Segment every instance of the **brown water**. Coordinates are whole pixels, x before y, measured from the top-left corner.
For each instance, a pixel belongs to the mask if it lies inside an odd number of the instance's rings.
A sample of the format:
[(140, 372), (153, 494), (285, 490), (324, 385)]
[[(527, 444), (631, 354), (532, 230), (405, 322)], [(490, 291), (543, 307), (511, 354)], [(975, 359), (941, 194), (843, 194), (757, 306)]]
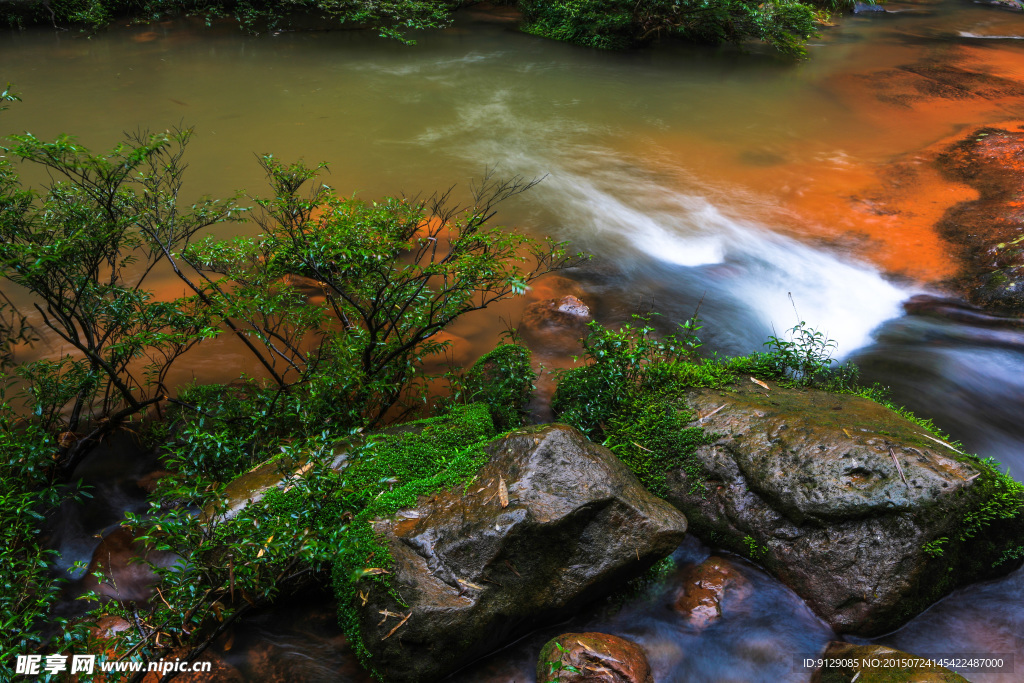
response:
[[(1024, 83), (1024, 16), (961, 0), (889, 4), (890, 14), (843, 18), (810, 47), (810, 60), (794, 65), (763, 52), (664, 46), (630, 53), (601, 53), (521, 35), (503, 12), (463, 12), (456, 26), (405, 48), (360, 32), (300, 32), (248, 37), (225, 24), (206, 29), (183, 22), (116, 28), (93, 37), (45, 30), (0, 34), (0, 78), (12, 81), (25, 100), (0, 115), (0, 131), (30, 131), (44, 139), (68, 131), (98, 149), (116, 144), (123, 130), (195, 125), (187, 191), (224, 196), (241, 187), (260, 193), (263, 184), (253, 154), (271, 152), (282, 158), (333, 162), (327, 182), (339, 191), (372, 198), (386, 193), (432, 191), (479, 178), (486, 168), (547, 178), (536, 190), (504, 207), (500, 221), (566, 240), (596, 255), (594, 263), (570, 282), (553, 280), (531, 293), (534, 300), (579, 290), (599, 320), (615, 324), (639, 308), (659, 310), (666, 328), (688, 316), (701, 298), (708, 348), (730, 353), (757, 350), (768, 335), (796, 323), (790, 292), (803, 319), (829, 333), (864, 368), (867, 378), (892, 386), (896, 400), (931, 418), (973, 449), (1023, 471), (1024, 338), (1020, 333), (902, 314), (901, 302), (917, 292), (940, 292), (957, 265), (931, 227), (947, 208), (974, 195), (972, 190), (943, 181), (927, 162), (936, 149), (979, 125), (1024, 117), (1024, 100), (1013, 90)], [(685, 633), (665, 616), (657, 588), (603, 625), (655, 648), (661, 681), (806, 680), (807, 674), (791, 667), (793, 650), (821, 646), (831, 635), (790, 593), (752, 568), (746, 568), (757, 588), (757, 599), (704, 635)], [(1023, 579), (1019, 572), (998, 582), (968, 587), (882, 641), (929, 653), (1016, 653), (1024, 668)], [(269, 642), (285, 660), (321, 657), (334, 635), (311, 636), (270, 618), (237, 635), (237, 642)], [(254, 368), (224, 340), (183, 359), (177, 379), (228, 380)], [(455, 362), (463, 364), (493, 344), (504, 325), (488, 314), (461, 321), (451, 330)], [(487, 681), (527, 680), (538, 637), (524, 640), (485, 664)], [(566, 362), (567, 349), (534, 349), (547, 366)], [(520, 299), (495, 312), (515, 325), (526, 302)], [(971, 675), (977, 681), (1019, 681), (1020, 674)], [(72, 538), (67, 553), (88, 553)], [(700, 561), (693, 547), (680, 560)]]

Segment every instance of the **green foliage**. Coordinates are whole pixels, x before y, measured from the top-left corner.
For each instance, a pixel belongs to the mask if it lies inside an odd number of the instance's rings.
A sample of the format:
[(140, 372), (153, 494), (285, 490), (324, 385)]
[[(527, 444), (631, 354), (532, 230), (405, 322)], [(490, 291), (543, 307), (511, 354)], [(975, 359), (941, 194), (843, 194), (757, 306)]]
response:
[(751, 39), (764, 41), (787, 55), (804, 55), (806, 41), (816, 34), (814, 12), (812, 8), (796, 0), (770, 0), (766, 3), (755, 0), (641, 0), (637, 2), (622, 0), (521, 0), (525, 21), (524, 30), (533, 34), (586, 46), (607, 49), (618, 49), (635, 46), (654, 36), (677, 35), (687, 39), (713, 43), (731, 42), (736, 43)]
[(146, 279), (167, 255), (150, 235), (157, 234), (176, 245), (199, 229), (231, 217), (236, 210), (230, 202), (200, 201), (184, 214), (175, 208), (181, 181), (180, 159), (190, 131), (153, 135), (135, 134), (106, 155), (94, 155), (66, 135), (49, 144), (30, 135), (16, 136), (11, 155), (41, 166), (55, 179), (41, 197), (23, 188), (8, 165), (0, 169), (0, 277), (24, 288), (41, 299), (39, 310), (43, 323), (73, 351), (55, 362), (38, 364), (24, 372), (50, 389), (35, 392), (36, 412), (55, 417), (69, 403), (68, 431), (74, 431), (86, 411), (94, 410), (97, 417), (121, 408), (125, 415), (138, 412), (168, 391), (164, 381), (173, 361), (199, 341), (215, 334), (208, 314), (194, 296), (158, 302), (145, 287)]
[(780, 371), (803, 383), (808, 383), (831, 368), (833, 354), (837, 347), (836, 342), (832, 341), (822, 332), (808, 326), (806, 322), (802, 321), (788, 331), (786, 336), (780, 337), (772, 335), (765, 344), (769, 350), (769, 355), (777, 364)]
[[(122, 655), (149, 661), (162, 658), (185, 645), (194, 657), (238, 618), (312, 579), (338, 552), (346, 552), (345, 517), (352, 493), (340, 476), (330, 468), (338, 448), (345, 443), (345, 438), (323, 434), (300, 443), (283, 444), (280, 471), (287, 484), (281, 492), (270, 492), (263, 500), (244, 506), (232, 516), (223, 514), (223, 488), (204, 478), (173, 475), (161, 480), (159, 495), (164, 502), (152, 502), (148, 517), (126, 514), (126, 523), (137, 535), (138, 542), (167, 554), (173, 561), (150, 566), (159, 578), (160, 598), (144, 605), (109, 603), (105, 609), (143, 627), (118, 633), (115, 648)], [(307, 463), (293, 473), (290, 466), (296, 462)]]
[(1004, 550), (1002, 554), (992, 565), (993, 569), (997, 568), (1004, 564), (1018, 561), (1019, 560), (1024, 559), (1024, 544), (1016, 544)]
[(982, 492), (978, 505), (969, 510), (962, 521), (960, 539), (964, 540), (974, 537), (996, 522), (1019, 518), (1024, 510), (1024, 485), (997, 469), (998, 463), (992, 459), (978, 460), (982, 473), (974, 486)]
[(682, 342), (672, 336), (660, 340), (652, 336), (653, 330), (642, 317), (640, 326), (625, 325), (618, 330), (610, 330), (595, 322), (583, 342), (588, 364), (562, 373), (552, 403), (558, 419), (579, 428), (593, 440), (604, 443), (629, 466), (647, 488), (660, 496), (667, 492), (666, 474), (673, 469), (681, 469), (687, 473), (693, 485), (698, 486), (704, 482), (703, 471), (693, 457), (698, 446), (713, 441), (714, 437), (699, 426), (687, 427), (693, 416), (682, 401), (682, 391), (691, 386), (721, 386), (735, 378), (726, 365), (714, 362), (699, 362), (692, 357), (700, 342), (691, 336), (699, 327), (692, 321), (682, 327), (689, 334)]
[(943, 555), (944, 551), (943, 545), (950, 540), (946, 537), (941, 537), (922, 545), (922, 551), (933, 557), (939, 557)]
[(686, 427), (693, 418), (692, 413), (677, 407), (670, 393), (664, 397), (646, 396), (641, 393), (626, 404), (620, 412), (610, 418), (607, 424), (605, 444), (631, 468), (645, 486), (656, 495), (665, 496), (668, 492), (666, 476), (671, 470), (681, 468), (687, 473), (692, 489), (699, 489), (705, 481), (704, 472), (693, 456), (698, 446), (714, 442), (716, 435), (707, 432), (700, 426)]
[(585, 356), (589, 363), (562, 373), (558, 379), (558, 388), (552, 400), (553, 409), (560, 419), (582, 430), (590, 439), (600, 441), (602, 437), (602, 425), (619, 412), (645, 381), (649, 387), (672, 375), (675, 363), (694, 354), (700, 343), (693, 335), (699, 328), (693, 320), (681, 326), (686, 334), (682, 340), (671, 335), (662, 340), (651, 335), (654, 331), (649, 318), (635, 316), (638, 325), (627, 324), (616, 330), (609, 329), (594, 321), (588, 324), (590, 331), (582, 340)]
[(386, 432), (370, 436), (366, 444), (352, 460), (346, 471), (346, 477), (357, 490), (373, 491), (377, 494), (386, 491), (404, 491), (410, 482), (432, 477), (449, 466), (451, 460), (468, 444), (474, 444), (492, 438), (496, 432), (487, 404), (478, 403), (457, 407), (444, 416), (415, 421), (396, 428), (394, 433)]
[(185, 476), (200, 477), (218, 482), (227, 482), (273, 455), (280, 440), (286, 436), (296, 434), (293, 419), (274, 404), (275, 393), (254, 382), (246, 382), (228, 387), (213, 385), (196, 385), (182, 388), (175, 403), (176, 409), (169, 416), (174, 424), (174, 439), (168, 445), (164, 459), (166, 466)]
[(61, 584), (52, 578), (48, 564), (55, 559), (56, 551), (44, 549), (40, 536), (40, 527), (45, 515), (53, 511), (61, 501), (62, 495), (53, 480), (52, 462), (55, 446), (49, 434), (37, 425), (17, 418), (0, 392), (0, 662), (9, 667), (16, 655), (33, 653), (50, 646), (52, 651), (63, 650), (84, 638), (84, 628), (70, 626), (60, 618), (56, 622), (66, 630), (48, 641), (40, 632), (42, 621), (59, 595)]
[(448, 375), (452, 385), (452, 401), (481, 402), (488, 406), (495, 424), (500, 432), (524, 425), (527, 404), (535, 387), (536, 374), (531, 367), (531, 352), (514, 337), (510, 343), (503, 343), (477, 360), (464, 376)]
[[(424, 358), (446, 348), (434, 335), (460, 316), (522, 293), (530, 282), (546, 273), (576, 264), (580, 257), (566, 255), (563, 244), (535, 240), (519, 233), (487, 226), (497, 204), (530, 188), (534, 183), (517, 178), (501, 182), (488, 177), (474, 189), (471, 206), (451, 206), (447, 193), (422, 200), (387, 198), (377, 202), (338, 198), (326, 185), (313, 185), (306, 196), (300, 193), (318, 172), (301, 164), (285, 165), (268, 155), (262, 160), (275, 196), (258, 202), (256, 218), (265, 232), (254, 238), (228, 242), (209, 239), (189, 245), (180, 257), (208, 279), (204, 295), (223, 319), (235, 319), (278, 386), (312, 387), (334, 398), (327, 406), (359, 407), (359, 419), (370, 427), (380, 423), (409, 387)], [(296, 276), (315, 283), (324, 298), (321, 305), (308, 305), (288, 279)]]
[(547, 644), (541, 651), (547, 655), (542, 655), (542, 659), (538, 673), (538, 680), (543, 680), (555, 683), (561, 680), (561, 672), (567, 672), (581, 676), (582, 672), (580, 668), (566, 663), (562, 661), (562, 656), (571, 651), (555, 639)]
[(756, 560), (764, 556), (768, 551), (767, 547), (759, 544), (752, 536), (747, 535), (741, 540), (747, 548), (749, 557), (752, 559)]
[(287, 25), (290, 16), (297, 13), (315, 13), (337, 24), (357, 24), (374, 29), (383, 37), (393, 38), (405, 43), (414, 43), (406, 36), (409, 31), (444, 27), (450, 24), (455, 2), (424, 0), (290, 0), (283, 2), (264, 0), (33, 0), (9, 13), (7, 19), (9, 24), (19, 26), (27, 23), (74, 24), (95, 30), (108, 25), (118, 18), (127, 16), (139, 21), (156, 21), (175, 16), (196, 16), (204, 18), (208, 24), (219, 18), (233, 18), (241, 27), (254, 32)]

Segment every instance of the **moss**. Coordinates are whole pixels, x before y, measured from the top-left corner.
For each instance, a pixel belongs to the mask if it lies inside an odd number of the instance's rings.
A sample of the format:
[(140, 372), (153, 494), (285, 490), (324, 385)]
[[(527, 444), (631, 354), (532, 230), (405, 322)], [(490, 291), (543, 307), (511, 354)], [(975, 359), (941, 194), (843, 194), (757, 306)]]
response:
[[(950, 437), (935, 426), (932, 420), (919, 417), (909, 410), (892, 402), (880, 387), (876, 387), (860, 388), (850, 392), (876, 402), (920, 427), (926, 432), (946, 444), (948, 448), (946, 454), (979, 470), (978, 479), (969, 491), (975, 502), (960, 518), (957, 541), (966, 541), (982, 534), (995, 522), (1013, 522), (1010, 527), (1024, 526), (1024, 486), (999, 469), (999, 463), (991, 458), (982, 458), (964, 451), (964, 446)], [(917, 445), (925, 448), (934, 449), (940, 445), (928, 438), (918, 440)]]
[(496, 427), (501, 430), (512, 429), (524, 425), (525, 409), (533, 391), (536, 375), (531, 366), (531, 353), (526, 347), (511, 342), (500, 345), (479, 359), (465, 375), (465, 395), (469, 401), (487, 404)]
[(346, 479), (352, 487), (371, 498), (401, 487), (408, 483), (432, 477), (448, 467), (457, 453), (469, 445), (491, 438), (497, 433), (488, 406), (480, 403), (456, 407), (446, 415), (412, 422), (370, 437), (365, 445), (351, 456), (351, 463), (346, 472)]
[(415, 505), (420, 497), (469, 482), (489, 458), (485, 447), (497, 435), (488, 405), (478, 403), (455, 408), (446, 415), (406, 424), (381, 434), (371, 436), (367, 444), (352, 456), (352, 464), (345, 472), (345, 479), (365, 505), (350, 523), (332, 568), (332, 586), (338, 599), (339, 623), (360, 660), (370, 671), (374, 671), (369, 652), (362, 640), (359, 619), (360, 594), (367, 595), (372, 588), (392, 597), (400, 606), (404, 603), (392, 583), (393, 558), (386, 545), (373, 529), (373, 521)]
[(693, 414), (678, 407), (669, 395), (645, 400), (642, 396), (627, 404), (621, 413), (611, 418), (605, 430), (607, 446), (629, 466), (648, 490), (660, 496), (668, 495), (667, 474), (672, 471), (685, 470), (694, 489), (702, 487), (705, 475), (695, 456), (697, 448), (701, 445), (713, 443), (718, 436), (699, 427), (686, 427)]

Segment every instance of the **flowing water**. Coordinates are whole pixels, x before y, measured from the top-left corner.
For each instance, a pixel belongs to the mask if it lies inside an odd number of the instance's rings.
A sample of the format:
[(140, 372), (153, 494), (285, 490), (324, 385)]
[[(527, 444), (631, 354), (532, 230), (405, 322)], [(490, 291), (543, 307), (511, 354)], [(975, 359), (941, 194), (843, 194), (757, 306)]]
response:
[[(935, 149), (983, 124), (1024, 118), (1024, 101), (1012, 88), (1024, 83), (1024, 15), (961, 0), (890, 3), (888, 13), (843, 17), (809, 48), (810, 60), (795, 65), (768, 54), (667, 45), (629, 53), (601, 53), (519, 34), (505, 10), (465, 11), (448, 31), (420, 36), (416, 48), (381, 41), (362, 31), (284, 32), (252, 38), (222, 23), (208, 29), (185, 22), (114, 28), (93, 37), (44, 29), (0, 35), (0, 78), (12, 81), (25, 100), (0, 115), (0, 130), (49, 137), (69, 131), (94, 148), (112, 147), (124, 130), (194, 126), (187, 192), (224, 196), (241, 187), (258, 194), (264, 184), (253, 154), (332, 162), (326, 181), (340, 192), (368, 197), (457, 187), (456, 195), (487, 171), (546, 178), (537, 188), (502, 207), (500, 222), (562, 239), (595, 256), (583, 272), (538, 285), (533, 300), (578, 292), (601, 321), (615, 325), (639, 310), (657, 310), (666, 329), (700, 309), (707, 348), (727, 353), (757, 351), (767, 337), (805, 319), (838, 343), (840, 353), (857, 361), (867, 379), (891, 386), (896, 400), (929, 417), (981, 455), (997, 457), (1015, 474), (1024, 473), (1020, 416), (1024, 384), (1024, 333), (903, 312), (902, 302), (919, 293), (939, 295), (959, 264), (931, 227), (949, 207), (976, 196), (971, 189), (943, 180), (928, 162)], [(687, 631), (669, 618), (671, 576), (613, 615), (580, 615), (571, 625), (625, 634), (648, 647), (660, 681), (807, 680), (792, 655), (818, 651), (833, 635), (785, 588), (737, 558), (734, 564), (754, 588), (753, 597), (705, 632)], [(882, 641), (916, 653), (1015, 653), (1024, 668), (1024, 573), (964, 588)], [(238, 630), (232, 643), (263, 643), (285, 661), (348, 657), (325, 624), (316, 633), (299, 616), (255, 622)], [(458, 680), (528, 681), (539, 642), (569, 625), (556, 625), (497, 654)], [(182, 360), (177, 379), (229, 380), (254, 368), (227, 342), (218, 342)], [(459, 322), (450, 331), (460, 365), (492, 346), (505, 324), (480, 315)], [(539, 348), (538, 355), (548, 367), (566, 362), (567, 349)], [(701, 561), (708, 551), (692, 543), (677, 554), (682, 563)], [(526, 303), (518, 300), (496, 309), (513, 326)], [(977, 681), (1020, 680), (1006, 673), (971, 675)], [(52, 339), (36, 353), (60, 352)]]

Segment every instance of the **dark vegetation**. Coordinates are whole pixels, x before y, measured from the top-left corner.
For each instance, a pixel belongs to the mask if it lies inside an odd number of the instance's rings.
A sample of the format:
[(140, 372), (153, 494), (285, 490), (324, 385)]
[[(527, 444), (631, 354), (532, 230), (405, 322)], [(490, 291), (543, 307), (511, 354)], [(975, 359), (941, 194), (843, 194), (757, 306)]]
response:
[[(523, 31), (544, 37), (602, 49), (620, 49), (638, 46), (660, 37), (676, 36), (687, 40), (715, 44), (760, 40), (789, 55), (803, 55), (807, 39), (815, 35), (820, 22), (827, 22), (828, 12), (853, 3), (831, 0), (816, 3), (797, 0), (643, 0), (636, 2), (621, 0), (521, 0), (516, 3), (524, 15)], [(289, 27), (297, 17), (314, 17), (328, 26), (351, 26), (372, 28), (382, 36), (412, 43), (413, 31), (448, 27), (457, 8), (475, 3), (461, 0), (292, 0), (283, 3), (264, 0), (8, 0), (0, 3), (0, 19), (10, 25), (47, 24), (64, 27), (77, 26), (96, 31), (117, 19), (129, 18), (139, 21), (153, 21), (181, 15), (202, 17), (208, 23), (220, 19), (233, 20), (246, 30), (259, 31)]]

